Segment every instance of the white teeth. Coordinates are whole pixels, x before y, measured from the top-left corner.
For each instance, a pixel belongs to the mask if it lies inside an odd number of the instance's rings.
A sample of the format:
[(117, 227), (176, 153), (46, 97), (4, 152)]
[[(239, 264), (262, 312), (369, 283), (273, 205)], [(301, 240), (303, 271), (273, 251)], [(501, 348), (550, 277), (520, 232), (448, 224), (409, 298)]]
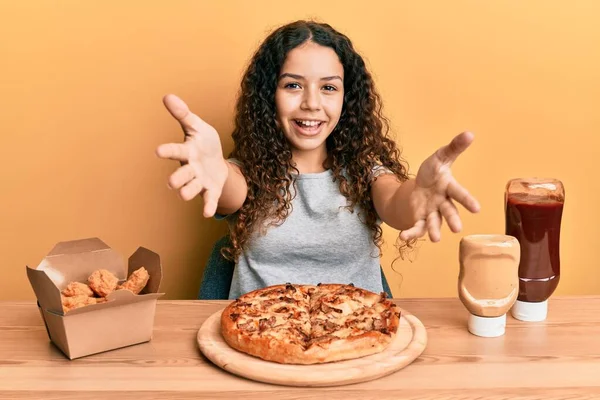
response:
[(307, 126), (315, 126), (320, 124), (322, 122), (320, 121), (310, 121), (296, 120), (300, 125)]

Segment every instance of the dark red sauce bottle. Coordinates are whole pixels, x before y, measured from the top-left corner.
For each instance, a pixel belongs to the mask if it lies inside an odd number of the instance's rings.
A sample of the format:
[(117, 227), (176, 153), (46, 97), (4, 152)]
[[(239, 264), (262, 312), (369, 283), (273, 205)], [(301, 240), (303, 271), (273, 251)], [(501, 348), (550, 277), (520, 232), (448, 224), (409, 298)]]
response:
[(511, 179), (506, 186), (505, 197), (505, 233), (518, 239), (521, 249), (521, 255), (518, 274), (519, 278), (519, 295), (512, 309), (512, 314), (515, 318), (525, 321), (541, 321), (547, 318), (548, 298), (553, 294), (560, 280), (560, 233), (565, 194), (563, 183), (556, 179), (528, 178)]

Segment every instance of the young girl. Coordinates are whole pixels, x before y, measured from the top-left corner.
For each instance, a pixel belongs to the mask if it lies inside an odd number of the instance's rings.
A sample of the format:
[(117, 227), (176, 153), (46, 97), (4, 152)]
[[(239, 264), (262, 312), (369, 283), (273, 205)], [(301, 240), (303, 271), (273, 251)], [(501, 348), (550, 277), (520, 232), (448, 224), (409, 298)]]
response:
[(242, 79), (233, 132), (234, 148), (227, 161), (223, 156), (219, 135), (214, 128), (192, 113), (181, 99), (173, 95), (164, 97), (165, 108), (180, 122), (186, 137), (184, 143), (163, 144), (157, 148), (158, 157), (180, 161), (182, 166), (170, 176), (169, 186), (177, 190), (185, 201), (200, 194), (204, 202), (204, 217), (227, 216), (232, 246), (225, 252), (236, 264), (229, 295), (232, 299), (257, 288), (288, 282), (303, 284), (348, 283), (379, 293), (383, 290), (379, 258), (382, 241), (381, 221), (401, 232), (399, 239), (408, 244), (427, 233), (433, 242), (439, 241), (442, 217), (453, 232), (460, 232), (461, 223), (454, 200), (471, 212), (479, 211), (479, 204), (452, 176), (450, 168), (454, 161), (472, 142), (473, 134), (462, 133), (427, 159), (419, 169), (415, 179), (410, 179), (393, 140), (388, 137), (388, 125), (381, 113), (381, 100), (363, 60), (347, 37), (326, 24), (299, 21), (281, 27), (269, 35), (254, 55)]

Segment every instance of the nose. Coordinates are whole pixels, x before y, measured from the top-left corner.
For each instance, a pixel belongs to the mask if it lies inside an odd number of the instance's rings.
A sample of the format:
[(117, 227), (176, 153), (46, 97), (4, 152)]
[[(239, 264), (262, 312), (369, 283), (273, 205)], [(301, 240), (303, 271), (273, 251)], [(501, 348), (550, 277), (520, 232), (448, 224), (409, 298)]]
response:
[(301, 105), (301, 109), (306, 110), (312, 110), (317, 111), (321, 109), (321, 99), (319, 90), (315, 88), (308, 88), (304, 91)]

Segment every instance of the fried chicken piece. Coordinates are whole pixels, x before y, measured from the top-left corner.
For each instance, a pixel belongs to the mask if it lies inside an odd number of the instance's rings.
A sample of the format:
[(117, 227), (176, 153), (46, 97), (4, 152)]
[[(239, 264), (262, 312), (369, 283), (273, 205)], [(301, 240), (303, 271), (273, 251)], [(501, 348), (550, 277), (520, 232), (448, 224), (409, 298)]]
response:
[(90, 288), (100, 297), (105, 297), (107, 296), (116, 289), (118, 282), (118, 278), (109, 271), (104, 269), (93, 272), (88, 279), (88, 283)]
[(121, 285), (118, 286), (117, 289), (124, 289), (129, 290), (135, 294), (139, 294), (146, 285), (149, 279), (149, 274), (144, 267), (141, 267), (135, 271), (130, 275), (128, 280)]
[(66, 313), (71, 310), (89, 305), (101, 303), (108, 301), (104, 298), (89, 297), (85, 295), (81, 295), (68, 297), (63, 295), (61, 295), (63, 310)]
[(91, 290), (89, 286), (84, 283), (78, 282), (70, 282), (65, 289), (61, 292), (64, 296), (69, 297), (82, 296), (93, 297), (94, 295), (93, 291)]

